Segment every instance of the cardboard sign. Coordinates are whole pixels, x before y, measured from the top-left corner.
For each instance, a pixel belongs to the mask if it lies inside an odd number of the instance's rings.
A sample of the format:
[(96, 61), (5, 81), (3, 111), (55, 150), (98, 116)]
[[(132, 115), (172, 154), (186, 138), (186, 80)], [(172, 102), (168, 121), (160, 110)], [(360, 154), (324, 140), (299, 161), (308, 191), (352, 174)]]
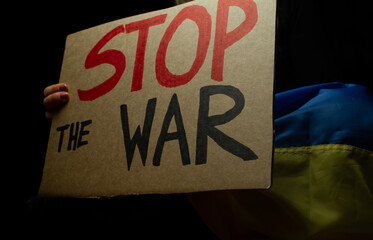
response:
[(61, 196), (90, 197), (156, 193), (175, 193), (230, 189), (269, 188), (271, 183), (271, 166), (273, 146), (273, 119), (272, 115), (275, 32), (275, 0), (200, 0), (162, 10), (115, 21), (69, 35), (67, 39), (60, 81), (69, 85), (70, 100), (53, 119), (42, 181), (39, 194), (43, 196)]

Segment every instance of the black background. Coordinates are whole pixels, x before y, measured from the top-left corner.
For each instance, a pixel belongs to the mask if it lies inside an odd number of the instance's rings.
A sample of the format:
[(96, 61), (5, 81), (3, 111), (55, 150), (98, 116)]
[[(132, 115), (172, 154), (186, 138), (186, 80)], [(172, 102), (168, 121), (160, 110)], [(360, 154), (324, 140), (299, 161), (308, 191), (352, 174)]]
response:
[[(52, 2), (47, 4), (23, 3), (14, 4), (2, 9), (3, 34), (3, 59), (6, 63), (3, 67), (3, 110), (3, 127), (7, 132), (2, 161), (11, 164), (10, 168), (4, 167), (5, 185), (3, 197), (11, 203), (3, 204), (3, 210), (10, 210), (9, 221), (18, 229), (40, 234), (48, 229), (66, 233), (74, 232), (91, 233), (120, 230), (122, 234), (139, 232), (141, 236), (173, 237), (164, 230), (171, 228), (193, 237), (198, 235), (213, 238), (183, 195), (158, 195), (130, 197), (110, 199), (41, 199), (36, 197), (41, 177), (50, 124), (44, 119), (43, 98), (43, 88), (58, 81), (63, 57), (65, 39), (68, 34), (110, 21), (141, 13), (172, 6), (173, 1), (116, 1), (92, 2), (77, 6), (80, 3)], [(278, 0), (276, 47), (275, 92), (313, 84), (338, 81), (346, 83), (359, 83), (372, 88), (372, 68), (373, 58), (372, 33), (373, 13), (367, 1)]]

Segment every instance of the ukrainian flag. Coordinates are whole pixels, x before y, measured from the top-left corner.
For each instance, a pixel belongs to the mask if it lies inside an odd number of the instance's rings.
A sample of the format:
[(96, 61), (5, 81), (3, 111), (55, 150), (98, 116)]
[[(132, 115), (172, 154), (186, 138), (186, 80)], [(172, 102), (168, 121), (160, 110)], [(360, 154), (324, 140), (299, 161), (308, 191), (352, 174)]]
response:
[[(205, 196), (192, 196), (191, 200), (209, 227), (222, 239), (373, 239), (373, 96), (367, 87), (354, 84), (344, 84), (336, 82), (304, 87), (280, 93), (275, 95), (275, 150), (273, 164), (273, 184), (269, 190), (248, 190), (205, 193)], [(206, 204), (202, 210), (199, 203), (211, 199), (210, 204)]]

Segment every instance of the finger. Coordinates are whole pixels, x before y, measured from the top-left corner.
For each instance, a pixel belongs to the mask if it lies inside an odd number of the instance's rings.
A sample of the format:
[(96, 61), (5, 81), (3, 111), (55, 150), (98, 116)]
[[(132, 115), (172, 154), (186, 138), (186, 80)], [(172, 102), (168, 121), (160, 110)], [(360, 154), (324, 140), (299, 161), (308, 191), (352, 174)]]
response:
[(46, 113), (45, 111), (45, 116), (48, 121), (51, 121), (53, 117), (53, 114), (52, 113), (47, 111)]
[(44, 96), (47, 96), (54, 93), (59, 92), (68, 92), (68, 88), (66, 84), (62, 83), (58, 83), (60, 84), (56, 84), (48, 86), (44, 89)]
[(54, 110), (58, 107), (65, 103), (69, 100), (69, 94), (66, 92), (55, 92), (45, 97), (43, 102), (44, 106), (47, 111), (52, 111)]

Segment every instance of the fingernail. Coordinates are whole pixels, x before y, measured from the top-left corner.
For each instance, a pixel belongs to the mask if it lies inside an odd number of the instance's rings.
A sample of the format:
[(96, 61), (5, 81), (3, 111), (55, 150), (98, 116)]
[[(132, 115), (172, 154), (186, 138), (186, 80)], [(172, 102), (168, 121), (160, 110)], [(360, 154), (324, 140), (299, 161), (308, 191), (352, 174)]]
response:
[(64, 93), (60, 93), (60, 98), (63, 99), (67, 99), (68, 97), (68, 93), (66, 92), (62, 92)]
[(63, 85), (60, 85), (59, 88), (60, 91), (67, 91), (67, 87), (64, 83)]

